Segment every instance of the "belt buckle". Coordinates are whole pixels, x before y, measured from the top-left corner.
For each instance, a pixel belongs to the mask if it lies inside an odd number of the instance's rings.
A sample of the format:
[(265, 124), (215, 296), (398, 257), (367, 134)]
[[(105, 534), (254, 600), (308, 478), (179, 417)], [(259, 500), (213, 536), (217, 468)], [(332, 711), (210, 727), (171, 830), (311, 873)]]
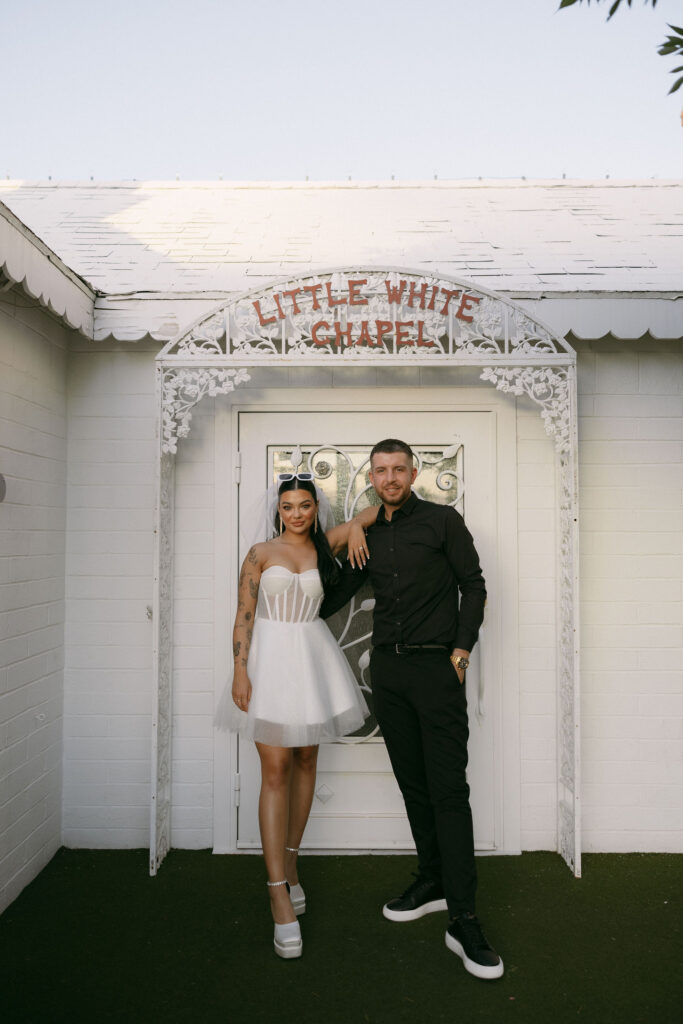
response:
[(406, 647), (406, 645), (397, 643), (395, 645), (395, 650), (396, 654), (400, 656), (401, 654), (405, 653), (405, 651), (400, 649)]

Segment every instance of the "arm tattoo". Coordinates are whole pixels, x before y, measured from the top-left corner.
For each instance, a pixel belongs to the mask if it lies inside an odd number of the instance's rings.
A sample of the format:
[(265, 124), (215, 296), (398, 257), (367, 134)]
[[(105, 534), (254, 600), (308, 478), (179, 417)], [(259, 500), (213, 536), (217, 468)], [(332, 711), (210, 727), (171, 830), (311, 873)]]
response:
[(233, 645), (233, 654), (235, 659), (237, 659), (239, 655), (241, 647), (241, 641), (236, 641)]
[(248, 582), (250, 594), (252, 598), (256, 599), (258, 594), (258, 584), (251, 578), (249, 578)]
[(256, 564), (257, 560), (256, 552), (253, 546), (248, 553), (246, 560), (251, 564)]

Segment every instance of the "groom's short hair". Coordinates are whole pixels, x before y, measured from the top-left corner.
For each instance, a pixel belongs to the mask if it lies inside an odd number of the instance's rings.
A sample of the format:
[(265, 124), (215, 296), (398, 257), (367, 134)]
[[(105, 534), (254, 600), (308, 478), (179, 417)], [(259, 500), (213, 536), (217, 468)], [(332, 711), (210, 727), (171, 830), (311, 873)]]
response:
[(409, 445), (402, 441), (394, 438), (389, 438), (376, 443), (370, 452), (370, 463), (372, 466), (372, 460), (375, 454), (382, 453), (392, 454), (397, 452), (401, 452), (407, 455), (411, 461), (415, 458), (412, 450)]

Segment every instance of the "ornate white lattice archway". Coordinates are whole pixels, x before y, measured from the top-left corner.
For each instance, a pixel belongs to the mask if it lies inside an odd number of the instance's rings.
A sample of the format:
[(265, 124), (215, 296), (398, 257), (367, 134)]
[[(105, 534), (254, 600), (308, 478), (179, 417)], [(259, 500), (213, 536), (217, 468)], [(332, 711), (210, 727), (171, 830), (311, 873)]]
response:
[(249, 379), (249, 366), (333, 365), (480, 366), (482, 379), (503, 392), (528, 396), (538, 407), (547, 432), (554, 439), (558, 473), (557, 617), (558, 625), (558, 850), (576, 875), (580, 874), (579, 648), (576, 354), (567, 343), (513, 302), (466, 281), (396, 268), (351, 267), (275, 283), (224, 302), (192, 324), (179, 338), (167, 344), (157, 357), (158, 442), (154, 622), (155, 711), (153, 718), (150, 871), (154, 875), (170, 847), (171, 787), (171, 717), (174, 461), (178, 441), (189, 434), (193, 407), (206, 395), (227, 394)]

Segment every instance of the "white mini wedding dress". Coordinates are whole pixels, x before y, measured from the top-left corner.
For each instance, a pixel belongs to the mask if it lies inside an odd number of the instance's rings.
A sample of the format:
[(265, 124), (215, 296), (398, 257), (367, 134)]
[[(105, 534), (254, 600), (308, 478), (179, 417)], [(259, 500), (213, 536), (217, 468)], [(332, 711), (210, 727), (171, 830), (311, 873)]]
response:
[(341, 737), (357, 730), (369, 715), (367, 704), (344, 655), (326, 624), (319, 616), (324, 593), (317, 568), (297, 574), (282, 566), (269, 566), (261, 575), (255, 620), (247, 666), (253, 694), (247, 712), (238, 709), (232, 700), (230, 683), (219, 707), (216, 720), (219, 727), (235, 731), (248, 738), (274, 746), (293, 747), (314, 745)]

